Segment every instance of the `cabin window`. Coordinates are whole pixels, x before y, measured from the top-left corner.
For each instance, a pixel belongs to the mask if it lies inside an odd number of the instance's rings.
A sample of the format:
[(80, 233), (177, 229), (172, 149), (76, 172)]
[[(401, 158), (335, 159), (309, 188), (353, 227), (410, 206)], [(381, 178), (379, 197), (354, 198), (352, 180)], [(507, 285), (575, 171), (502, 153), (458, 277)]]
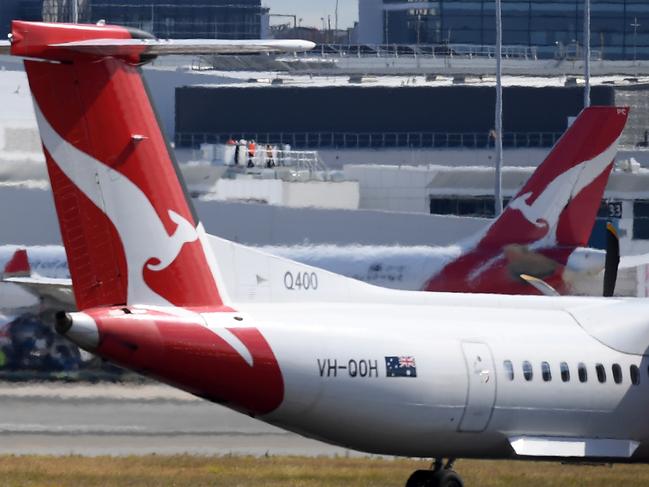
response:
[(523, 364), (523, 375), (526, 381), (531, 381), (533, 377), (533, 373), (532, 364), (528, 361), (524, 361)]
[(561, 362), (560, 367), (561, 378), (563, 382), (568, 382), (570, 379), (570, 373), (568, 364), (565, 362)]
[(630, 373), (631, 381), (633, 385), (638, 385), (640, 382), (640, 377), (639, 368), (634, 364), (630, 366)]
[(542, 373), (542, 377), (545, 382), (551, 381), (552, 377), (549, 363), (547, 362), (542, 362), (541, 365)]
[(583, 363), (579, 363), (578, 366), (578, 374), (579, 380), (582, 384), (583, 383), (587, 382), (587, 376), (588, 378), (586, 365)]
[(601, 364), (597, 364), (596, 367), (596, 372), (598, 380), (601, 384), (606, 382), (606, 372), (604, 366)]
[(503, 364), (507, 378), (511, 381), (515, 380), (514, 379), (514, 370), (512, 362), (509, 360), (504, 360)]
[(622, 383), (623, 378), (622, 376), (622, 372), (621, 368), (619, 364), (613, 364), (612, 367), (613, 378), (615, 383), (618, 384)]

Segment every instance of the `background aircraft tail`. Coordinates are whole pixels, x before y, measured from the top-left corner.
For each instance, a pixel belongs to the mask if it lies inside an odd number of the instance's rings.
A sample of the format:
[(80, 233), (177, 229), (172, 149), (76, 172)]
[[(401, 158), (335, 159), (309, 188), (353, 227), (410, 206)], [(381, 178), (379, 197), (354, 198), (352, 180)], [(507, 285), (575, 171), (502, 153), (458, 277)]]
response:
[(19, 247), (5, 265), (3, 273), (3, 278), (12, 277), (23, 277), (31, 275), (31, 269), (28, 257), (27, 250)]
[[(114, 42), (147, 37), (144, 33), (119, 27), (36, 23), (13, 21), (11, 54), (38, 59), (25, 61), (66, 253), (79, 309), (108, 305), (139, 304), (221, 307), (223, 300), (216, 283), (216, 266), (205, 242), (205, 235), (184, 189), (171, 151), (165, 141), (139, 71), (141, 47), (128, 45), (122, 49)], [(110, 45), (110, 58), (100, 50), (79, 50), (78, 46), (103, 44)]]
[(502, 215), (493, 223), (480, 241), (479, 246), (488, 248), (499, 247), (509, 244), (528, 244), (544, 240), (549, 245), (572, 247), (585, 246), (589, 239), (597, 212), (612, 168), (617, 149), (617, 142), (628, 118), (628, 108), (598, 106), (584, 109), (555, 145), (546, 158), (519, 192), (509, 203)]

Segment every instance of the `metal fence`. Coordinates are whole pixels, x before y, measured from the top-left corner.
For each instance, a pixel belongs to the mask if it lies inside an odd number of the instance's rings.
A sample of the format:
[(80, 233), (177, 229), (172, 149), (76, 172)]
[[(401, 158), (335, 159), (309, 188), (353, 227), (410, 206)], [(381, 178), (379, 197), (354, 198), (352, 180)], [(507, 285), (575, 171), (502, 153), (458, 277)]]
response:
[[(181, 132), (176, 134), (175, 141), (177, 147), (198, 149), (203, 144), (223, 144), (230, 139), (239, 140), (239, 139), (254, 140), (260, 144), (288, 145), (294, 148), (401, 148), (487, 148), (493, 146), (493, 137), (487, 132), (393, 132), (371, 133), (321, 132), (272, 132), (220, 133), (193, 133)], [(551, 147), (563, 133), (560, 132), (504, 132), (503, 137), (504, 147), (518, 148)]]
[[(325, 58), (358, 58), (369, 57), (388, 58), (411, 57), (436, 57), (491, 58), (495, 58), (495, 46), (488, 45), (458, 44), (388, 44), (381, 45), (373, 44), (348, 45), (343, 44), (319, 44), (316, 48), (308, 52), (297, 54), (301, 57), (310, 57), (317, 56)], [(529, 59), (536, 60), (538, 56), (537, 48), (523, 45), (503, 46), (503, 57), (514, 59)]]

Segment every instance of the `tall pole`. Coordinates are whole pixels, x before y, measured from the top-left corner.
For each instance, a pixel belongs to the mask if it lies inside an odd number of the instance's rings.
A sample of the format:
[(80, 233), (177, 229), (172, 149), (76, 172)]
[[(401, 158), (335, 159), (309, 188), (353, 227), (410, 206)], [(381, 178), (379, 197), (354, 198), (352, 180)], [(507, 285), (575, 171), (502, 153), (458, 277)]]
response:
[(589, 107), (590, 105), (590, 73), (591, 51), (591, 26), (590, 17), (591, 11), (590, 4), (590, 0), (585, 0), (584, 9), (584, 26), (583, 30), (584, 36), (583, 42), (584, 50), (584, 108)]
[(336, 0), (335, 11), (335, 30), (338, 31), (339, 27), (338, 21), (339, 17), (338, 14), (339, 10), (339, 0)]
[(634, 21), (631, 25), (634, 29), (634, 44), (633, 57), (634, 65), (636, 64), (637, 60), (637, 30), (640, 25), (637, 20), (637, 17), (634, 17)]
[(76, 23), (75, 24), (79, 23), (78, 1), (79, 0), (71, 0), (71, 17), (72, 23)]
[(502, 188), (502, 174), (503, 158), (502, 135), (502, 96), (503, 94), (502, 85), (502, 17), (501, 0), (495, 0), (496, 14), (496, 99), (495, 122), (495, 147), (496, 151), (495, 172), (495, 186), (494, 190), (495, 208), (495, 217), (499, 216), (503, 211)]

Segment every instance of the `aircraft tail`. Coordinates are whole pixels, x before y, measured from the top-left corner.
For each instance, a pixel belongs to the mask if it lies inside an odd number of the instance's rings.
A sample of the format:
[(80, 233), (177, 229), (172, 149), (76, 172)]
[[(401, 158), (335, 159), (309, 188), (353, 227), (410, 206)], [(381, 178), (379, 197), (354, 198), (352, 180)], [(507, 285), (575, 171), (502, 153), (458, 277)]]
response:
[(598, 106), (585, 108), (554, 146), (546, 158), (515, 197), (511, 200), (503, 213), (490, 227), (479, 243), (481, 247), (501, 247), (508, 244), (528, 244), (544, 240), (550, 245), (572, 247), (585, 246), (589, 239), (597, 212), (612, 168), (617, 149), (617, 142), (628, 118), (628, 108)]
[[(13, 21), (10, 53), (32, 59), (24, 62), (32, 93), (62, 236), (65, 246), (78, 309), (100, 306), (140, 304), (220, 307), (224, 300), (217, 284), (217, 269), (203, 230), (184, 189), (173, 155), (164, 138), (139, 71), (144, 48), (131, 45), (130, 40), (146, 37), (144, 33), (119, 27), (37, 23)], [(104, 53), (102, 45), (110, 46), (110, 56)]]
[(9, 261), (5, 265), (3, 273), (3, 278), (14, 277), (23, 277), (31, 275), (31, 269), (28, 257), (27, 250), (23, 248), (16, 250)]

